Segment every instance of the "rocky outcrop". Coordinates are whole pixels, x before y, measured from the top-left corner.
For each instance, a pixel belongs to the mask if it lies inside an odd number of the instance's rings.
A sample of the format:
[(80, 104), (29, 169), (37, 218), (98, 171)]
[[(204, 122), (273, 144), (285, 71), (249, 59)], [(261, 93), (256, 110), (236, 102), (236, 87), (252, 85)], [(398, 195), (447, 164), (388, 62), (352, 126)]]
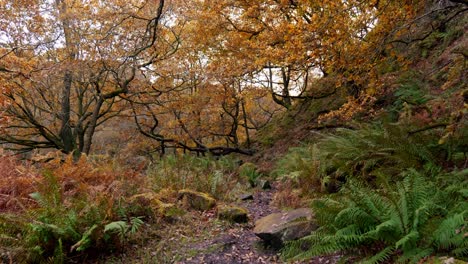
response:
[(244, 223), (248, 222), (248, 213), (247, 209), (241, 207), (235, 206), (220, 206), (218, 209), (218, 218), (224, 220), (225, 220), (236, 223)]
[(185, 207), (201, 211), (204, 211), (212, 209), (216, 204), (216, 200), (208, 194), (187, 189), (183, 189), (178, 192), (178, 199), (183, 201), (182, 202), (182, 203)]
[(254, 233), (268, 244), (274, 247), (279, 248), (283, 246), (285, 242), (298, 239), (310, 234), (310, 233), (318, 228), (318, 227), (315, 223), (312, 210), (308, 208), (301, 208), (293, 210), (279, 213), (271, 214), (258, 220), (255, 224)]

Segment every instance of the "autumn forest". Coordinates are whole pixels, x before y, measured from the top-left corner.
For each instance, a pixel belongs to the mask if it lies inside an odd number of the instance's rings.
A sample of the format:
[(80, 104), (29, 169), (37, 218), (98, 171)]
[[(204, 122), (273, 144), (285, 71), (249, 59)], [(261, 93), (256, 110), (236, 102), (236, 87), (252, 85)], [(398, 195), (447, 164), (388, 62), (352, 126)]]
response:
[(465, 263), (468, 259), (468, 177), (467, 0), (459, 0), (147, 0), (0, 0), (0, 263)]

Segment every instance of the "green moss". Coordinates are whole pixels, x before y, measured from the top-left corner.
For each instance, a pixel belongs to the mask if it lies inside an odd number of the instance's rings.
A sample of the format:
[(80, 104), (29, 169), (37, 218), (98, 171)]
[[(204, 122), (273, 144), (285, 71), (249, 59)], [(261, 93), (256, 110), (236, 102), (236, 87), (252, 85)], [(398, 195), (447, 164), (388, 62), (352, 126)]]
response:
[(241, 207), (235, 206), (221, 206), (218, 210), (218, 218), (224, 220), (237, 223), (243, 223), (248, 222), (248, 213), (247, 209)]
[(192, 208), (196, 210), (204, 211), (212, 209), (216, 204), (216, 200), (208, 194), (187, 189), (183, 189), (178, 192), (179, 200), (180, 198), (183, 202), (184, 206)]

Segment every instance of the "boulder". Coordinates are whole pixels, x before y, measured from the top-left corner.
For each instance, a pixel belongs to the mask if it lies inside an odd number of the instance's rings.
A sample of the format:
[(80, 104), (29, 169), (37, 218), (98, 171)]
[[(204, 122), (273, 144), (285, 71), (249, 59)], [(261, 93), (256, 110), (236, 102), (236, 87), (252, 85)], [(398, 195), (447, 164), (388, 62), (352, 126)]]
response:
[(236, 206), (222, 206), (218, 208), (218, 218), (224, 220), (225, 220), (236, 223), (244, 223), (248, 222), (248, 210), (244, 208)]
[(157, 212), (159, 216), (160, 216), (167, 221), (172, 221), (172, 222), (178, 219), (179, 217), (185, 213), (183, 209), (179, 208), (174, 204), (172, 203), (161, 203), (161, 204)]
[(312, 210), (308, 208), (300, 208), (294, 210), (278, 213), (271, 214), (256, 221), (254, 231), (254, 233), (266, 243), (276, 248), (279, 248), (283, 246), (285, 242), (298, 239), (308, 235), (319, 227), (315, 223)]
[(205, 211), (213, 208), (216, 204), (216, 200), (208, 194), (187, 189), (183, 189), (178, 192), (178, 198), (180, 201), (181, 199), (184, 206), (190, 208), (201, 211)]
[(158, 194), (151, 192), (139, 194), (130, 197), (128, 201), (130, 206), (129, 210), (131, 215), (152, 215), (156, 217), (165, 217), (167, 211), (174, 208), (175, 204), (165, 203), (158, 199)]

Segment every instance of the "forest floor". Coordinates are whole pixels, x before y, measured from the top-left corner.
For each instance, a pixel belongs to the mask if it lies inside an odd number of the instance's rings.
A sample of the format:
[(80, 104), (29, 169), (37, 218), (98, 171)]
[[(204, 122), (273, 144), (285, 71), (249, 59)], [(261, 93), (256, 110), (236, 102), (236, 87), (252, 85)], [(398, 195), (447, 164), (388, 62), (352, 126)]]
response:
[[(200, 263), (215, 264), (232, 264), (251, 263), (255, 264), (268, 263), (285, 263), (280, 258), (279, 251), (268, 247), (253, 233), (255, 221), (272, 213), (281, 211), (270, 203), (276, 190), (275, 184), (271, 190), (253, 190), (253, 200), (239, 201), (234, 204), (249, 209), (249, 222), (244, 224), (233, 224), (217, 219), (215, 210), (203, 212), (192, 211), (187, 213), (175, 222), (163, 226), (159, 229), (154, 229), (154, 226), (148, 226), (149, 231), (145, 239), (136, 244), (133, 249), (106, 259), (105, 263), (163, 263), (196, 264)], [(321, 263), (325, 264), (337, 263), (341, 254), (313, 258), (305, 263)]]
[(176, 262), (177, 263), (188, 263), (192, 264), (201, 263), (223, 263), (227, 264), (248, 263), (280, 263), (279, 257), (276, 250), (266, 248), (261, 241), (253, 232), (254, 225), (255, 221), (272, 213), (279, 212), (279, 209), (271, 205), (271, 200), (274, 192), (274, 188), (269, 190), (258, 190), (253, 193), (253, 200), (239, 201), (236, 205), (246, 208), (249, 212), (249, 222), (245, 224), (231, 224), (225, 227), (220, 233), (210, 237), (206, 237), (206, 240), (187, 245), (190, 250), (194, 250), (199, 253)]

